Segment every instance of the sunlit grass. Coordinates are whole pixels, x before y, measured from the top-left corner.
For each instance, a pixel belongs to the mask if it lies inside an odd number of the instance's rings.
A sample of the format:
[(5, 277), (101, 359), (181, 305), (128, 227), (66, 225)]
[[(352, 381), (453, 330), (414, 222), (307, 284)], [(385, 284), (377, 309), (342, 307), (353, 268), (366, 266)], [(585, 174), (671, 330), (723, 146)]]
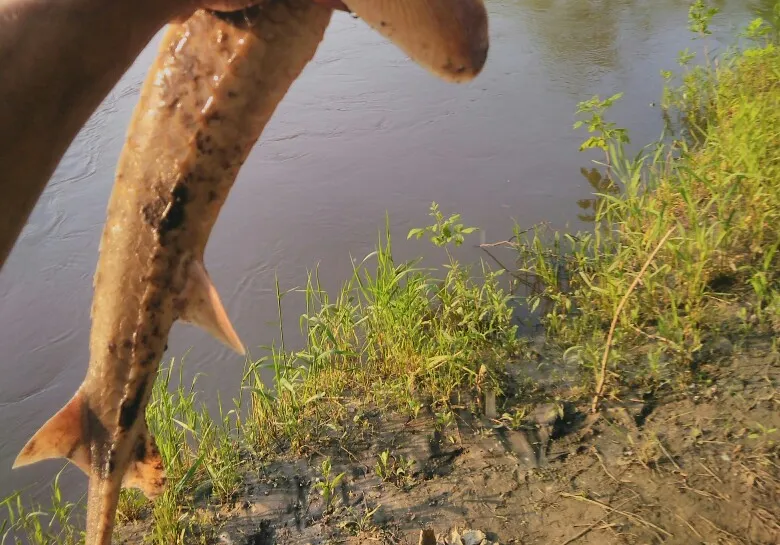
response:
[[(537, 279), (542, 287), (531, 299), (533, 305), (545, 303), (543, 318), (550, 341), (579, 352), (594, 384), (604, 378), (602, 362), (616, 386), (632, 378), (657, 384), (672, 380), (690, 380), (705, 340), (723, 330), (729, 318), (753, 329), (777, 332), (780, 253), (780, 95), (780, 50), (771, 42), (766, 42), (721, 59), (717, 68), (703, 69), (684, 81), (685, 95), (670, 91), (668, 107), (682, 113), (683, 122), (697, 126), (674, 141), (650, 146), (637, 156), (629, 158), (619, 137), (607, 138), (600, 147), (605, 151), (604, 172), (620, 191), (602, 193), (594, 231), (567, 236), (538, 229), (523, 234), (518, 226), (512, 246), (517, 252), (520, 271)], [(620, 302), (654, 250), (658, 250), (618, 318), (612, 350), (606, 348), (607, 333)], [(594, 101), (585, 113), (603, 118), (606, 108)]]

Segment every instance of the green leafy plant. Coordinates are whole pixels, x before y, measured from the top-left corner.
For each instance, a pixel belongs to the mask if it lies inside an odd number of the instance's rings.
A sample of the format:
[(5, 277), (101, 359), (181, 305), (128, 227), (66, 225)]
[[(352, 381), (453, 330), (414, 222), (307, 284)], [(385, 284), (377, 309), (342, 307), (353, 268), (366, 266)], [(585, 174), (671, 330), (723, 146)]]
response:
[(576, 111), (578, 115), (584, 114), (590, 117), (576, 121), (573, 126), (575, 130), (585, 126), (588, 132), (594, 135), (586, 139), (580, 146), (580, 151), (591, 149), (600, 149), (607, 153), (609, 143), (613, 142), (621, 145), (630, 142), (627, 129), (619, 127), (614, 123), (605, 119), (606, 112), (618, 101), (623, 97), (622, 91), (603, 100), (597, 95), (588, 100), (579, 103)]
[(345, 471), (334, 476), (331, 475), (332, 471), (331, 459), (329, 457), (323, 460), (320, 469), (322, 477), (313, 485), (313, 489), (318, 490), (323, 499), (325, 513), (332, 511), (332, 501), (337, 488), (345, 476)]
[(429, 215), (436, 221), (432, 224), (423, 228), (415, 228), (410, 230), (407, 236), (407, 240), (413, 237), (419, 239), (428, 234), (431, 242), (437, 246), (442, 247), (452, 244), (457, 247), (461, 245), (465, 240), (465, 236), (478, 230), (476, 227), (467, 227), (460, 223), (460, 214), (454, 214), (445, 219), (444, 215), (439, 209), (439, 205), (434, 201), (431, 206)]
[(388, 450), (384, 450), (378, 457), (375, 467), (375, 472), (383, 481), (391, 483), (400, 488), (406, 487), (412, 484), (414, 480), (413, 473), (414, 462), (402, 456), (392, 456)]

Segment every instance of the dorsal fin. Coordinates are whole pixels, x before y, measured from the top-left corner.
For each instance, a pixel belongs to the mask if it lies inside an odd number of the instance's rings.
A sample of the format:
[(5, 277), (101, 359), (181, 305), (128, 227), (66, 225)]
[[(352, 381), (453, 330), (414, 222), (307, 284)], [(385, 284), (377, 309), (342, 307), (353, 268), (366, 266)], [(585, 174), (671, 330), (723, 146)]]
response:
[(88, 475), (90, 458), (88, 445), (84, 438), (84, 397), (80, 389), (66, 405), (46, 422), (25, 445), (13, 464), (13, 468), (20, 467), (53, 458), (67, 458)]
[(343, 0), (348, 8), (375, 30), (390, 40), (413, 60), (440, 78), (454, 82), (470, 81), (480, 73), (486, 61), (489, 47), (488, 19), (483, 0)]
[(243, 356), (247, 352), (230, 321), (218, 294), (202, 262), (196, 259), (191, 265), (187, 274), (187, 284), (182, 294), (181, 306), (182, 311), (178, 319), (197, 325)]
[(153, 500), (163, 493), (166, 482), (166, 474), (161, 455), (152, 436), (145, 424), (136, 441), (130, 461), (123, 479), (123, 487), (140, 489), (148, 499)]

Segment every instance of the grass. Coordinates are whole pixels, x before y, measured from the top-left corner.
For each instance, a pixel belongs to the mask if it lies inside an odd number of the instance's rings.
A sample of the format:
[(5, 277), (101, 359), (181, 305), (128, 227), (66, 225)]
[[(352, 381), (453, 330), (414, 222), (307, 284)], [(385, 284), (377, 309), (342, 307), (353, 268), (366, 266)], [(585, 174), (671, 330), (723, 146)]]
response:
[[(517, 252), (520, 273), (538, 281), (530, 306), (546, 304), (542, 317), (550, 342), (580, 353), (589, 389), (607, 382), (618, 387), (632, 379), (653, 388), (673, 380), (691, 380), (707, 339), (729, 332), (734, 321), (743, 328), (780, 332), (780, 287), (778, 277), (780, 234), (780, 93), (780, 55), (776, 43), (769, 39), (769, 26), (752, 23), (747, 34), (755, 44), (714, 61), (710, 59), (693, 71), (685, 58), (681, 87), (665, 92), (668, 117), (676, 113), (680, 130), (673, 139), (653, 144), (634, 157), (626, 156), (626, 133), (602, 119), (613, 98), (584, 102), (580, 112), (592, 116), (584, 122), (600, 136), (586, 141), (586, 146), (604, 150), (604, 174), (618, 190), (601, 193), (593, 232), (572, 234), (548, 233), (538, 228), (524, 234), (519, 228), (509, 245)], [(691, 25), (706, 39), (711, 11), (693, 12)]]
[[(521, 425), (529, 408), (509, 406), (506, 366), (519, 367), (529, 353), (528, 342), (518, 335), (516, 310), (525, 304), (545, 325), (549, 350), (561, 351), (583, 395), (594, 396), (593, 407), (627, 387), (647, 390), (678, 387), (695, 379), (710, 340), (726, 335), (780, 332), (780, 184), (780, 51), (777, 47), (780, 7), (775, 18), (752, 23), (744, 34), (748, 44), (717, 59), (708, 56), (694, 67), (689, 53), (681, 53), (679, 81), (671, 71), (661, 74), (667, 81), (663, 104), (670, 131), (665, 139), (628, 156), (629, 133), (608, 119), (609, 108), (621, 95), (582, 102), (578, 111), (590, 135), (582, 147), (603, 150), (593, 230), (573, 234), (517, 225), (510, 241), (483, 246), (488, 253), (498, 246), (509, 247), (517, 266), (493, 271), (484, 262), (473, 268), (457, 261), (451, 251), (475, 231), (456, 214), (446, 217), (434, 202), (429, 226), (409, 232), (409, 237), (427, 237), (446, 257), (442, 269), (422, 269), (419, 260), (396, 263), (388, 220), (373, 252), (354, 266), (352, 275), (335, 294), (324, 291), (315, 269), (302, 289), (283, 291), (278, 282), (280, 336), (259, 361), (247, 362), (238, 396), (212, 416), (198, 400), (197, 378), (184, 385), (181, 364), (162, 365), (147, 415), (168, 471), (169, 487), (153, 505), (133, 491), (123, 491), (118, 516), (123, 524), (151, 516), (154, 522), (148, 542), (161, 545), (210, 541), (216, 523), (196, 507), (201, 502), (230, 503), (241, 493), (243, 471), (281, 454), (310, 454), (324, 444), (347, 444), (368, 425), (361, 412), (369, 406), (417, 417), (423, 406), (430, 407), (441, 430), (451, 424), (454, 403), (480, 412), (486, 391), (497, 394), (502, 416), (514, 427)], [(0, 503), (9, 515), (0, 526), (1, 543), (64, 544), (79, 543), (84, 508), (63, 502), (55, 480), (51, 508), (25, 507), (18, 492)], [(306, 309), (299, 322), (305, 343), (300, 350), (289, 350), (281, 328), (283, 299), (304, 297)], [(388, 452), (378, 459), (376, 471), (385, 479), (403, 484), (409, 469)], [(706, 41), (714, 11), (695, 1), (690, 13), (691, 29)], [(323, 465), (323, 479), (315, 485), (328, 505), (339, 480)], [(355, 528), (371, 525), (365, 515), (354, 514)], [(525, 295), (514, 295), (509, 283), (525, 284)], [(757, 429), (756, 437), (775, 439), (774, 432)]]
[(7, 518), (0, 523), (0, 543), (4, 545), (21, 543), (20, 537), (24, 536), (30, 545), (46, 545), (50, 544), (65, 545), (76, 545), (84, 540), (83, 531), (80, 530), (85, 521), (82, 511), (76, 503), (64, 501), (59, 484), (60, 472), (53, 481), (51, 487), (51, 503), (44, 509), (40, 504), (26, 505), (20, 492), (16, 492), (0, 501), (0, 510), (5, 511)]

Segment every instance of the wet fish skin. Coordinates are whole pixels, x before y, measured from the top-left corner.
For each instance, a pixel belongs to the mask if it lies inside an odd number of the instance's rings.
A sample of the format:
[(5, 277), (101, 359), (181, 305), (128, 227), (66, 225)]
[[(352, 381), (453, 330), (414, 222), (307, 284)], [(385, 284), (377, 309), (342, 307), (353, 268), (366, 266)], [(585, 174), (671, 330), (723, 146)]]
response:
[(455, 83), (464, 83), (472, 80), (481, 73), (487, 60), (489, 48), (489, 35), (488, 14), (483, 0), (343, 0), (348, 8), (375, 30), (390, 40), (418, 64), (441, 79)]
[[(156, 61), (147, 78), (128, 131), (108, 209), (94, 281), (90, 359), (86, 378), (70, 402), (45, 424), (23, 448), (14, 467), (53, 457), (67, 457), (88, 475), (87, 545), (110, 544), (120, 487), (138, 487), (151, 499), (165, 489), (163, 462), (145, 423), (145, 411), (170, 328), (177, 319), (198, 324), (241, 353), (245, 350), (229, 321), (203, 263), (203, 254), (214, 224), (243, 162), (287, 90), (316, 51), (332, 14), (330, 9), (312, 4), (310, 0), (272, 0), (260, 7), (228, 15), (199, 10), (191, 18), (168, 29)], [(373, 21), (382, 21), (385, 14), (402, 31), (387, 36), (409, 50), (432, 72), (450, 81), (465, 81), (480, 72), (485, 56), (471, 55), (463, 64), (434, 62), (430, 59), (457, 58), (464, 51), (487, 51), (479, 40), (451, 41), (452, 36), (486, 36), (486, 20), (475, 19), (478, 32), (471, 35), (468, 18), (413, 17), (394, 18), (396, 5), (375, 0), (378, 11), (371, 11), (368, 4), (357, 7)], [(440, 0), (395, 0), (399, 4), (427, 10), (426, 4), (444, 6)], [(433, 38), (417, 42), (405, 24)], [(481, 5), (481, 0), (453, 0), (452, 4)], [(414, 48), (429, 49), (432, 43), (436, 51), (421, 53)]]
[(200, 10), (184, 23), (168, 28), (157, 59), (143, 87), (116, 173), (116, 181), (109, 203), (94, 283), (90, 360), (85, 380), (69, 403), (38, 431), (18, 456), (15, 467), (54, 457), (68, 457), (89, 476), (86, 545), (109, 545), (121, 485), (140, 487), (150, 499), (162, 493), (165, 483), (163, 464), (143, 418), (172, 323), (178, 319), (193, 322), (211, 331), (239, 352), (245, 351), (226, 316), (203, 264), (203, 255), (211, 230), (241, 165), (284, 94), (314, 54), (333, 11), (304, 0), (271, 3), (235, 18)]

